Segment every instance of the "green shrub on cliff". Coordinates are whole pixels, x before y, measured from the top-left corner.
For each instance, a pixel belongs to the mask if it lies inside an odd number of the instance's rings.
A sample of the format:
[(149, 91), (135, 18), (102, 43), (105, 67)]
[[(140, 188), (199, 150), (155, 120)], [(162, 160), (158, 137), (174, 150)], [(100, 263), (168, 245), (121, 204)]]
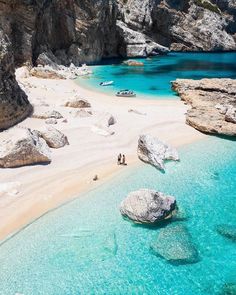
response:
[(195, 0), (196, 5), (197, 5), (204, 8), (209, 10), (215, 13), (221, 14), (221, 11), (217, 5), (212, 3), (210, 0)]

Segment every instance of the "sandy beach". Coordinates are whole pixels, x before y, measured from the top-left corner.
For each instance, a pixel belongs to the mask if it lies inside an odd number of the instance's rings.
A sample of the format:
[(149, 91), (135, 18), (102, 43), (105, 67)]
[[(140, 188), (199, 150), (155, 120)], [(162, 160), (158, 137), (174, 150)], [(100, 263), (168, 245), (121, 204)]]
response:
[[(61, 119), (54, 127), (63, 132), (68, 138), (70, 144), (60, 149), (52, 149), (52, 163), (48, 165), (41, 165), (29, 166), (11, 169), (1, 169), (0, 174), (0, 241), (4, 239), (43, 214), (56, 207), (76, 197), (81, 193), (95, 188), (117, 174), (122, 173), (126, 167), (117, 166), (117, 155), (121, 153), (126, 155), (128, 167), (135, 165), (146, 165), (139, 161), (136, 153), (139, 134), (150, 134), (177, 147), (187, 144), (204, 137), (204, 135), (185, 124), (185, 118), (186, 106), (180, 100), (146, 100), (142, 97), (126, 99), (99, 93), (81, 87), (73, 80), (62, 80), (42, 79), (31, 77), (24, 79), (20, 79), (20, 83), (26, 91), (30, 101), (37, 109), (46, 107), (58, 111), (67, 119), (66, 123)], [(62, 104), (76, 94), (86, 99), (91, 103), (92, 116), (86, 117), (75, 117), (75, 109), (62, 106)], [(101, 115), (106, 112), (111, 114), (116, 118), (116, 123), (108, 128), (115, 133), (109, 136), (103, 136), (95, 132), (92, 127)], [(28, 118), (18, 126), (34, 129), (38, 129), (45, 125), (45, 120), (32, 118)], [(4, 185), (12, 182), (12, 190), (3, 190)], [(94, 183), (93, 179), (94, 175), (98, 175), (99, 180)]]

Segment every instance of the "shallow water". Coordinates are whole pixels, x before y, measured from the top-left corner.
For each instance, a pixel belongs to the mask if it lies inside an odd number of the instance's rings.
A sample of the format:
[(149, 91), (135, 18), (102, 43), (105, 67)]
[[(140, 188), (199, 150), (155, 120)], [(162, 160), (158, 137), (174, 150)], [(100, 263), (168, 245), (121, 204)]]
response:
[[(165, 99), (172, 99), (177, 97), (171, 89), (171, 82), (177, 78), (199, 79), (204, 78), (236, 78), (236, 53), (172, 53), (166, 56), (160, 56), (149, 59), (138, 59), (144, 63), (144, 66), (140, 67), (127, 66), (122, 64), (123, 60), (111, 60), (105, 61), (103, 65), (93, 66), (93, 74), (89, 77), (79, 78), (79, 83), (87, 87), (95, 88), (100, 91), (114, 94), (121, 89), (133, 89), (138, 95), (138, 97), (143, 96), (157, 99), (161, 97)], [(99, 86), (99, 83), (103, 81), (110, 81), (111, 79), (116, 83), (112, 86), (104, 87)]]
[[(105, 185), (44, 216), (1, 245), (0, 250), (0, 295), (13, 295), (17, 292), (27, 295), (128, 294), (195, 295), (212, 294), (221, 294), (222, 286), (226, 283), (236, 283), (236, 244), (218, 234), (216, 230), (216, 225), (223, 224), (236, 225), (236, 142), (212, 137), (208, 139), (180, 148), (181, 163), (167, 163), (167, 170), (164, 175), (149, 165), (141, 164), (139, 169), (129, 169), (122, 175)], [(199, 263), (184, 265), (173, 265), (161, 258), (154, 255), (150, 250), (150, 246), (161, 228), (151, 228), (134, 225), (122, 218), (119, 212), (119, 204), (128, 192), (144, 187), (153, 188), (176, 196), (178, 204), (184, 217), (182, 221), (174, 221), (186, 226), (191, 234), (193, 242), (199, 251), (200, 259)]]

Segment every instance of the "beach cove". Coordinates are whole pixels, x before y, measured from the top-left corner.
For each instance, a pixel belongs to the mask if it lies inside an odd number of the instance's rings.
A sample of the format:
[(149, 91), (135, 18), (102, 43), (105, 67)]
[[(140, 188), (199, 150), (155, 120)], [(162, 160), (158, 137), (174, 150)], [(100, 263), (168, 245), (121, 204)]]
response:
[[(80, 81), (29, 78), (19, 78), (19, 82), (28, 94), (30, 102), (38, 109), (46, 107), (58, 111), (63, 115), (63, 119), (58, 120), (56, 127), (68, 137), (69, 145), (57, 150), (52, 150), (52, 161), (51, 165), (29, 166), (13, 169), (3, 169), (1, 175), (1, 183), (16, 183), (13, 192), (0, 191), (0, 214), (2, 222), (0, 228), (1, 249), (0, 253), (1, 269), (1, 287), (5, 294), (69, 294), (130, 294), (184, 294), (217, 294), (235, 282), (234, 243), (218, 233), (217, 228), (223, 225), (235, 226), (235, 163), (236, 149), (235, 140), (227, 138), (207, 136), (185, 124), (185, 113), (189, 107), (176, 97), (166, 99), (162, 96), (156, 100), (142, 94), (136, 98), (118, 98), (110, 94), (104, 94), (89, 87), (80, 86)], [(141, 188), (151, 188), (176, 196), (182, 217), (172, 223), (186, 226), (199, 253), (199, 262), (187, 265), (173, 265), (152, 253), (150, 246), (161, 229), (170, 226), (166, 224), (152, 228), (135, 225), (122, 218), (119, 211), (119, 205), (129, 192)], [(137, 156), (137, 147), (138, 139), (141, 134), (149, 134), (176, 146), (180, 153), (180, 162), (167, 164), (167, 170), (165, 174), (141, 162)], [(92, 116), (76, 117), (74, 109), (64, 107), (65, 101), (78, 94), (91, 104)], [(104, 136), (100, 134), (93, 128), (99, 118), (107, 113), (112, 114), (116, 123), (108, 128), (115, 134)], [(18, 125), (22, 128), (40, 129), (45, 123), (42, 119), (29, 118)], [(118, 153), (125, 153), (129, 167), (116, 166)], [(94, 175), (98, 175), (98, 182), (93, 181)], [(227, 196), (222, 205), (222, 195)], [(222, 272), (223, 265), (227, 265)]]

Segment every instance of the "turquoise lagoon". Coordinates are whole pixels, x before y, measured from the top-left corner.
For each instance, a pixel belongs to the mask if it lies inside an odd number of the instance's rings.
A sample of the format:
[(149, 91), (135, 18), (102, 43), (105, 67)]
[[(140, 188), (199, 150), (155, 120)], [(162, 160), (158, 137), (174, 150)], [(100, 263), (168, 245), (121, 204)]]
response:
[[(140, 168), (129, 168), (110, 182), (45, 215), (28, 226), (11, 238), (2, 243), (0, 247), (0, 295), (14, 295), (18, 293), (26, 295), (68, 295), (91, 294), (142, 294), (173, 295), (234, 294), (221, 291), (224, 285), (230, 283), (236, 283), (236, 243), (218, 234), (215, 228), (221, 224), (236, 225), (236, 141), (214, 137), (180, 148), (181, 163), (168, 162), (166, 174), (161, 173), (153, 167), (140, 163)], [(200, 258), (199, 263), (184, 265), (173, 265), (161, 258), (154, 255), (150, 250), (150, 245), (158, 234), (162, 226), (171, 226), (167, 224), (152, 228), (135, 225), (123, 219), (119, 212), (119, 204), (129, 192), (143, 187), (153, 188), (176, 196), (177, 201), (184, 218), (180, 220), (171, 222), (185, 224), (192, 236), (192, 240), (199, 252)]]
[[(119, 89), (132, 89), (137, 93), (137, 97), (154, 98), (160, 99), (161, 98), (167, 99), (168, 98), (172, 99), (177, 97), (171, 89), (171, 82), (177, 78), (199, 79), (204, 78), (236, 78), (236, 52), (230, 53), (171, 53), (166, 56), (159, 56), (148, 59), (138, 59), (144, 63), (144, 67), (137, 67), (127, 66), (123, 64), (123, 60), (106, 60), (101, 64), (92, 67), (94, 73), (89, 77), (79, 78), (79, 83), (88, 88), (94, 89), (95, 88), (99, 91), (111, 94), (115, 94)], [(116, 83), (113, 86), (105, 87), (98, 86), (101, 81), (110, 81), (111, 79)]]

